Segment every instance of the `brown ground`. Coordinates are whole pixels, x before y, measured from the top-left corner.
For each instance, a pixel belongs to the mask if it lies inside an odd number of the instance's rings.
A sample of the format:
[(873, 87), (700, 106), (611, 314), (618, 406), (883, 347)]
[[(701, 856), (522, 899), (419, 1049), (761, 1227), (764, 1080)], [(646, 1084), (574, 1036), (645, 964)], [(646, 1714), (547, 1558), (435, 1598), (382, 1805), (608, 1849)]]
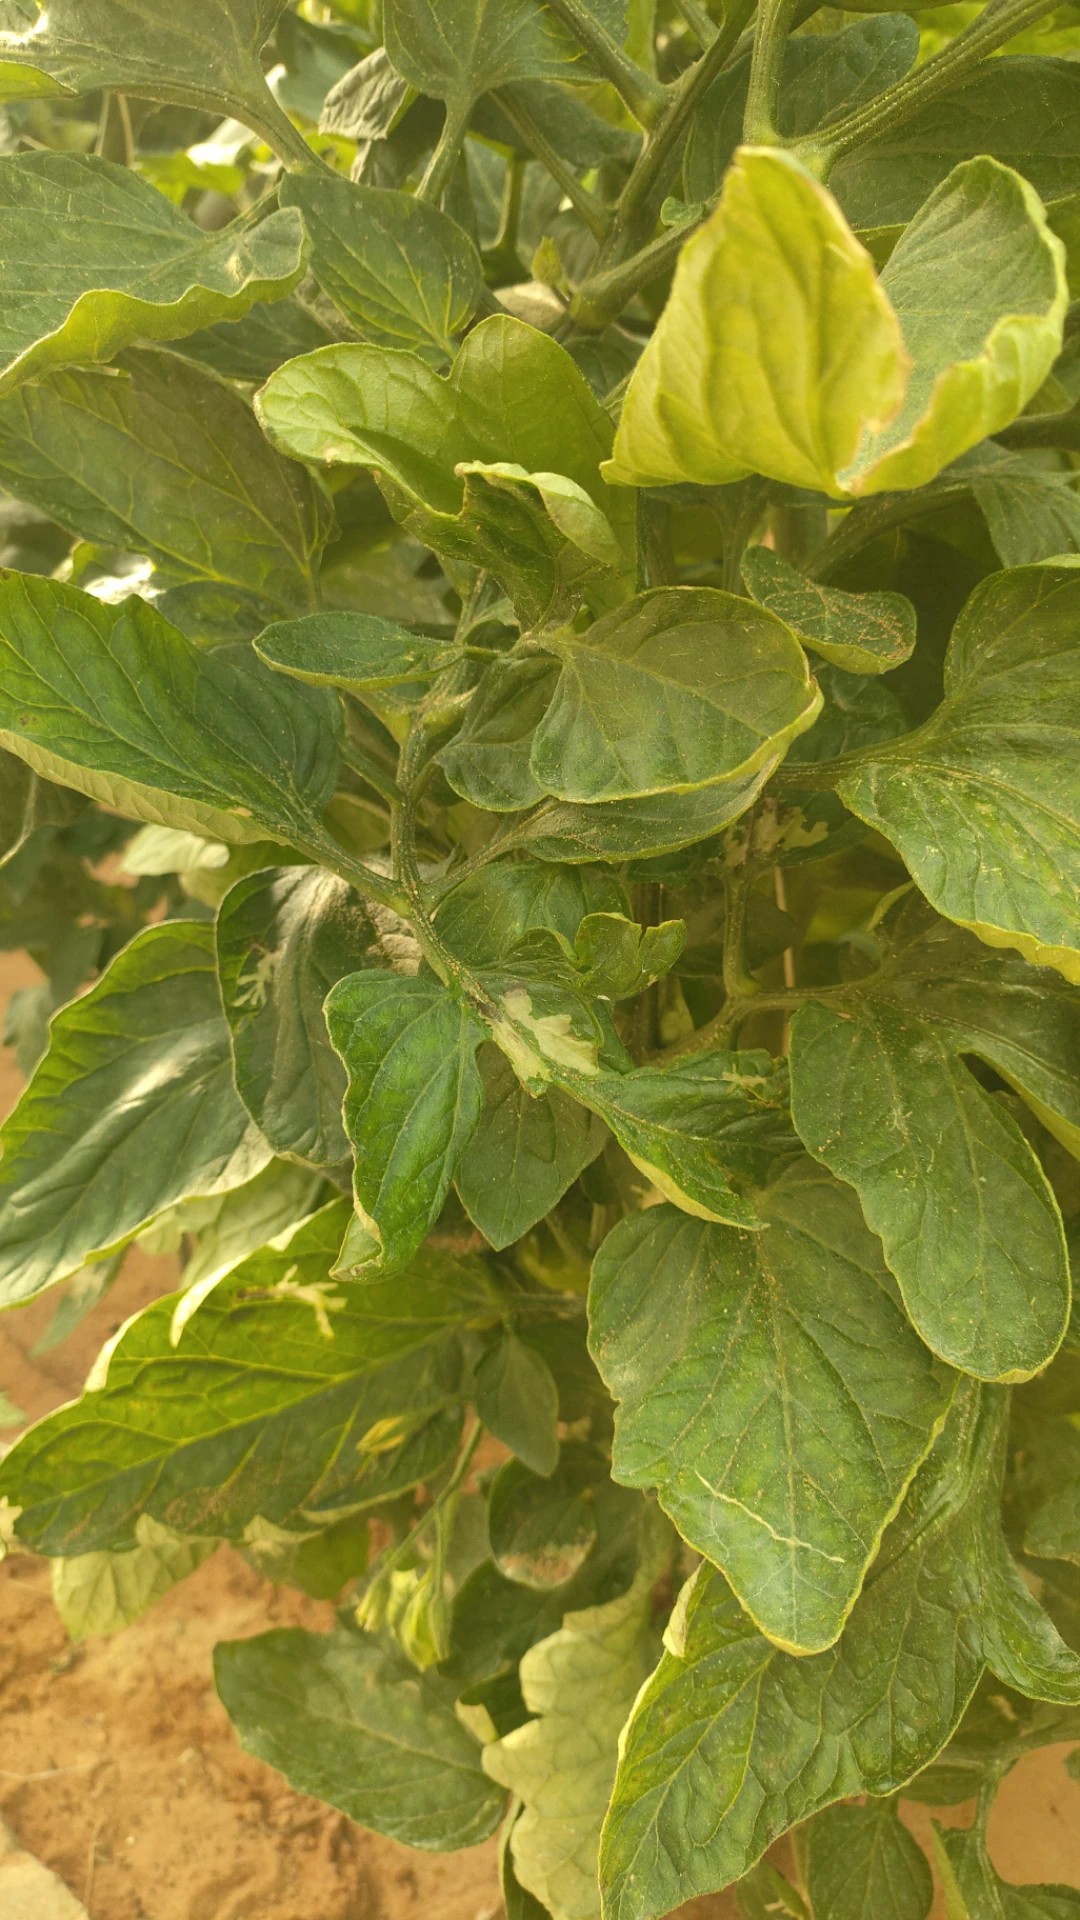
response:
[[(500, 1913), (493, 1843), (454, 1856), (427, 1857), (355, 1828), (345, 1818), (289, 1789), (279, 1775), (241, 1753), (210, 1682), (214, 1642), (283, 1624), (328, 1625), (331, 1609), (265, 1582), (236, 1555), (222, 1550), (126, 1634), (72, 1648), (50, 1602), (47, 1567), (19, 1556), (0, 1566), (0, 1808), (23, 1845), (57, 1872), (84, 1902), (92, 1920), (420, 1920), (495, 1920)], [(65, 1346), (37, 1360), (29, 1352), (53, 1311), (49, 1299), (0, 1319), (0, 1388), (33, 1419), (74, 1395), (100, 1345), (125, 1317), (170, 1284), (171, 1267), (135, 1254), (114, 1289)], [(1080, 1882), (1080, 1787), (1063, 1771), (1063, 1748), (1024, 1761), (1005, 1783), (993, 1815), (990, 1840), (998, 1870), (1009, 1880)], [(0, 990), (4, 995), (35, 977), (28, 961), (2, 958)], [(682, 1920), (731, 1920), (732, 1906), (722, 1899), (693, 1903)], [(0, 1052), (0, 1113), (8, 1110), (20, 1087), (9, 1056)], [(926, 1814), (914, 1808), (912, 1822), (925, 1831)]]

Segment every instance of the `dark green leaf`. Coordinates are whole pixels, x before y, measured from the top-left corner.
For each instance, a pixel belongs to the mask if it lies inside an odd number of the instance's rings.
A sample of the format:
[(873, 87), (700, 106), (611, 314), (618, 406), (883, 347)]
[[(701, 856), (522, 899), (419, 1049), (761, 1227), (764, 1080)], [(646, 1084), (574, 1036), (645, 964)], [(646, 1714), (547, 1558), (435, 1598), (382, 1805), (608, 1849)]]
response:
[(963, 88), (928, 103), (882, 141), (864, 144), (838, 162), (830, 182), (854, 227), (874, 228), (907, 222), (958, 161), (974, 152), (991, 155), (1024, 175), (1044, 200), (1055, 200), (1080, 188), (1080, 137), (1077, 128), (1080, 105), (1080, 74), (1071, 60), (1018, 56), (1005, 63), (987, 62), (969, 76)]
[(358, 185), (325, 172), (287, 175), (281, 190), (281, 205), (299, 209), (312, 248), (311, 269), (322, 288), (363, 339), (382, 346), (407, 348), (439, 367), (452, 360), (455, 341), (474, 314), (484, 282), (480, 258), (469, 236), (438, 209), (406, 193)]
[(522, 1087), (505, 1056), (492, 1046), (484, 1046), (478, 1057), (485, 1101), (477, 1125), (458, 1162), (454, 1183), (467, 1213), (494, 1248), (500, 1250), (517, 1241), (553, 1209), (576, 1178), (601, 1150), (606, 1136), (603, 1125), (581, 1104), (555, 1090), (534, 1097)]
[[(555, 1381), (542, 1355), (511, 1333), (505, 1331), (479, 1362), (476, 1371), (476, 1412), (486, 1428), (517, 1455), (532, 1474), (547, 1475), (553, 1471), (559, 1459), (558, 1435), (559, 1395)], [(496, 1549), (496, 1559), (504, 1572), (509, 1572)]]
[(150, 1306), (126, 1325), (94, 1390), (40, 1422), (0, 1467), (3, 1496), (21, 1509), (18, 1536), (41, 1553), (66, 1554), (130, 1545), (142, 1512), (184, 1533), (242, 1539), (255, 1521), (307, 1531), (415, 1485), (443, 1467), (460, 1431), (458, 1328), (498, 1317), (498, 1295), (480, 1263), (430, 1253), (389, 1283), (370, 1281), (361, 1289), (335, 1287), (329, 1277), (349, 1211), (340, 1200), (304, 1222), (283, 1246), (263, 1248), (212, 1289), (171, 1296)]
[(408, 1262), (437, 1218), (449, 1191), (456, 1164), (481, 1113), (483, 1091), (475, 1056), (484, 1032), (478, 1020), (437, 982), (378, 972), (352, 974), (339, 981), (326, 1002), (326, 1017), (332, 1041), (349, 1076), (343, 1119), (356, 1156), (354, 1183), (358, 1227), (348, 1253), (354, 1271), (372, 1266), (388, 1272)]
[(145, 931), (120, 954), (94, 988), (55, 1016), (47, 1053), (0, 1137), (0, 1300), (10, 1306), (75, 1273), (86, 1260), (118, 1246), (156, 1215), (187, 1195), (221, 1193), (250, 1180), (269, 1159), (269, 1150), (235, 1096), (225, 1027), (214, 979), (212, 928), (193, 922), (178, 921)]
[(314, 595), (315, 560), (328, 532), (328, 511), (307, 474), (270, 449), (246, 403), (222, 382), (169, 353), (131, 354), (120, 368), (60, 372), (30, 383), (0, 403), (0, 480), (16, 496), (31, 501), (72, 532), (89, 541), (149, 555), (163, 585), (190, 580), (213, 581), (251, 594), (274, 610), (308, 606)]
[(515, 842), (542, 860), (572, 863), (606, 860), (617, 862), (668, 852), (711, 838), (749, 810), (774, 769), (771, 760), (753, 772), (689, 792), (665, 792), (637, 800), (596, 805), (547, 802), (515, 834)]
[(622, 883), (605, 868), (583, 865), (573, 869), (562, 869), (534, 860), (500, 862), (480, 869), (446, 895), (437, 912), (438, 932), (447, 945), (474, 969), (497, 968), (534, 930), (547, 929), (573, 944), (583, 918), (590, 913), (622, 913), (628, 905)]
[[(854, 21), (838, 34), (814, 33), (789, 39), (784, 50), (779, 126), (789, 138), (815, 133), (827, 117), (854, 109), (903, 77), (917, 57), (919, 42), (916, 24), (901, 12), (885, 12)], [(746, 56), (722, 73), (707, 93), (692, 121), (682, 181), (688, 202), (708, 201), (716, 192), (742, 138), (750, 63)]]
[(93, 157), (44, 151), (0, 159), (0, 233), (3, 237), (3, 263), (0, 267), (0, 392), (54, 367), (105, 361), (136, 340), (172, 341), (224, 319), (238, 319), (257, 301), (286, 294), (302, 273), (303, 228), (294, 210), (271, 213), (256, 227), (245, 224), (209, 236), (134, 173)]
[(947, 1920), (1074, 1920), (1080, 1913), (1080, 1889), (1063, 1886), (1010, 1886), (999, 1878), (990, 1860), (982, 1824), (978, 1820), (973, 1828), (945, 1832), (935, 1824), (932, 1829), (934, 1858), (943, 1887)]
[(998, 1515), (1007, 1395), (973, 1385), (963, 1388), (935, 1449), (917, 1477), (839, 1643), (827, 1652), (801, 1659), (779, 1650), (755, 1630), (720, 1575), (700, 1572), (681, 1597), (666, 1634), (668, 1651), (639, 1697), (627, 1728), (601, 1855), (601, 1876), (609, 1920), (655, 1920), (692, 1894), (711, 1892), (744, 1874), (779, 1834), (822, 1808), (859, 1793), (891, 1794), (933, 1758), (958, 1722), (986, 1662), (1008, 1684), (1049, 1698), (1080, 1700), (1080, 1661), (1066, 1650), (1010, 1562), (999, 1529)]
[(320, 815), (337, 779), (340, 723), (333, 695), (289, 687), (245, 650), (204, 653), (138, 597), (111, 606), (75, 588), (32, 576), (0, 575), (0, 742), (37, 770), (130, 815), (231, 842), (276, 838), (302, 841), (318, 836)]
[(836, 1806), (819, 1815), (808, 1828), (807, 1885), (815, 1920), (906, 1920), (927, 1920), (934, 1897), (933, 1879), (924, 1853), (897, 1817), (895, 1805), (870, 1802), (863, 1806)]
[(232, 1038), (237, 1087), (248, 1110), (277, 1153), (329, 1167), (347, 1158), (349, 1147), (340, 1117), (347, 1076), (331, 1045), (322, 1006), (335, 982), (361, 964), (388, 965), (378, 932), (358, 898), (343, 881), (320, 869), (301, 867), (258, 871), (239, 882), (227, 895), (217, 918), (217, 950), (222, 996)]
[(916, 635), (916, 610), (902, 595), (885, 593), (852, 594), (821, 586), (805, 577), (774, 551), (764, 546), (752, 546), (742, 558), (742, 573), (746, 586), (756, 600), (783, 620), (804, 644), (836, 666), (849, 672), (876, 674), (886, 672), (903, 663), (914, 650)]
[(908, 1329), (878, 1248), (851, 1193), (802, 1160), (755, 1200), (765, 1230), (753, 1235), (690, 1220), (668, 1207), (628, 1217), (608, 1237), (596, 1258), (590, 1295), (591, 1350), (603, 1378), (618, 1403), (612, 1473), (624, 1484), (655, 1489), (685, 1539), (722, 1569), (750, 1616), (771, 1639), (795, 1652), (816, 1652), (837, 1640), (889, 1519), (944, 1422), (956, 1381)]
[(246, 1750), (281, 1770), (294, 1788), (338, 1808), (354, 1821), (413, 1847), (438, 1851), (474, 1845), (491, 1834), (503, 1813), (505, 1798), (480, 1769), (480, 1749), (455, 1717), (453, 1688), (433, 1673), (419, 1674), (399, 1652), (368, 1636), (341, 1628), (329, 1637), (287, 1628), (243, 1641), (220, 1643), (214, 1654), (217, 1690)]
[(416, 679), (427, 679), (460, 658), (460, 652), (452, 644), (408, 631), (390, 621), (371, 614), (338, 612), (312, 614), (303, 619), (272, 624), (259, 635), (255, 650), (268, 666), (315, 686), (331, 686), (359, 696)]
[(440, 763), (453, 789), (475, 805), (494, 812), (513, 812), (535, 805), (545, 793), (530, 766), (529, 753), (538, 726), (548, 709), (559, 677), (556, 665), (544, 656), (494, 661), (485, 669), (458, 733), (440, 755)]
[(868, 1222), (880, 1236), (913, 1323), (932, 1349), (953, 1364), (986, 1379), (1023, 1379), (1046, 1364), (1063, 1336), (1070, 1308), (1068, 1260), (1058, 1208), (1038, 1159), (1011, 1114), (968, 1070), (964, 1055), (981, 1057), (1032, 1102), (1038, 1115), (1074, 1149), (1080, 1146), (1080, 994), (1013, 957), (990, 953), (974, 939), (931, 915), (922, 901), (908, 899), (895, 921), (883, 968), (837, 1001), (807, 1003), (793, 1021), (791, 1037), (793, 1117), (810, 1151), (857, 1190)]

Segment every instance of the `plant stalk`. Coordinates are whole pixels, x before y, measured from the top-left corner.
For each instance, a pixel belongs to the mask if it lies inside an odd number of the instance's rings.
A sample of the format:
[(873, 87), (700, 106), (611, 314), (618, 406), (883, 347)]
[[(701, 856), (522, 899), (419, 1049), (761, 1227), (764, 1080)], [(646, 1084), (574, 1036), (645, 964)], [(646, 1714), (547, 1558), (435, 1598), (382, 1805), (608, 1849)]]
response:
[(633, 115), (643, 127), (651, 127), (662, 112), (667, 95), (665, 87), (631, 59), (593, 16), (584, 0), (548, 0), (550, 12), (557, 16), (591, 58), (603, 76), (611, 83)]
[(779, 129), (779, 107), (785, 49), (799, 0), (760, 0), (756, 23), (743, 133), (746, 144), (768, 146), (781, 144), (782, 138)]

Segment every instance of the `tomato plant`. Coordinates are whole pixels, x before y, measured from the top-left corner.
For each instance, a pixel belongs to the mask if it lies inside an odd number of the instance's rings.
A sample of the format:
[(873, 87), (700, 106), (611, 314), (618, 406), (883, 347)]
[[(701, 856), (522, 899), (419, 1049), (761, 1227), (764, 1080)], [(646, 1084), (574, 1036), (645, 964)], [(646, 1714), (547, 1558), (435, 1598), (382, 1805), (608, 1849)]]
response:
[(106, 1292), (132, 1242), (180, 1252), (183, 1286), (122, 1325), (78, 1399), (18, 1436), (0, 1466), (7, 1543), (52, 1558), (57, 1605), (75, 1635), (121, 1626), (228, 1540), (273, 1578), (341, 1603), (332, 1634), (276, 1631), (217, 1650), (217, 1688), (245, 1746), (359, 1822), (422, 1849), (462, 1848), (499, 1830), (509, 1920), (650, 1920), (732, 1884), (745, 1919), (925, 1920), (933, 1880), (897, 1804), (976, 1801), (976, 1820), (933, 1841), (953, 1920), (1078, 1914), (1080, 1890), (1002, 1886), (985, 1846), (998, 1781), (1031, 1748), (1080, 1736), (1080, 1333), (1071, 1312), (1068, 1242), (1080, 1217), (1080, 335), (1080, 25), (1042, 0), (899, 13), (794, 0), (262, 0), (2, 0), (0, 192), (0, 929), (43, 973), (8, 1018), (29, 1082), (1, 1137), (0, 1305), (59, 1288), (54, 1339)]

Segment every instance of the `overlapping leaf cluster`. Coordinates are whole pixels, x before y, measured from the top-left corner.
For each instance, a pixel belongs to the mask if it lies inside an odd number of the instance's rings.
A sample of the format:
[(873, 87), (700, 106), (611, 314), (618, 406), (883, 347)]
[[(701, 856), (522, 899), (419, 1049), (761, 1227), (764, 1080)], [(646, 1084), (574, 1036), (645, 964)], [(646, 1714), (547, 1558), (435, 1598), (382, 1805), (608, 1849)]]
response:
[(30, 952), (43, 976), (8, 1015), (28, 1087), (1, 1134), (0, 1305), (15, 1309), (55, 1286), (54, 1342), (109, 1290), (133, 1242), (177, 1255), (180, 1287), (120, 1326), (78, 1399), (20, 1435), (0, 1463), (4, 1539), (53, 1560), (56, 1603), (75, 1637), (125, 1625), (228, 1540), (271, 1578), (341, 1603), (333, 1634), (271, 1633), (217, 1650), (219, 1692), (246, 1746), (355, 1820), (419, 1848), (463, 1848), (500, 1829), (507, 1920), (659, 1920), (690, 1896), (733, 1886), (746, 1919), (926, 1920), (933, 1869), (897, 1812), (904, 1798), (978, 1804), (973, 1826), (936, 1835), (933, 1865), (952, 1917), (1078, 1915), (1080, 1889), (1004, 1886), (986, 1848), (986, 1818), (1002, 1775), (1033, 1746), (1080, 1737), (1080, 1377), (1069, 1246), (1080, 1244), (1080, 366), (1080, 18), (1037, 0), (958, 8), (921, 33), (918, 12), (820, 10), (801, 0), (194, 0), (167, 18), (151, 0), (0, 1), (0, 945)]

